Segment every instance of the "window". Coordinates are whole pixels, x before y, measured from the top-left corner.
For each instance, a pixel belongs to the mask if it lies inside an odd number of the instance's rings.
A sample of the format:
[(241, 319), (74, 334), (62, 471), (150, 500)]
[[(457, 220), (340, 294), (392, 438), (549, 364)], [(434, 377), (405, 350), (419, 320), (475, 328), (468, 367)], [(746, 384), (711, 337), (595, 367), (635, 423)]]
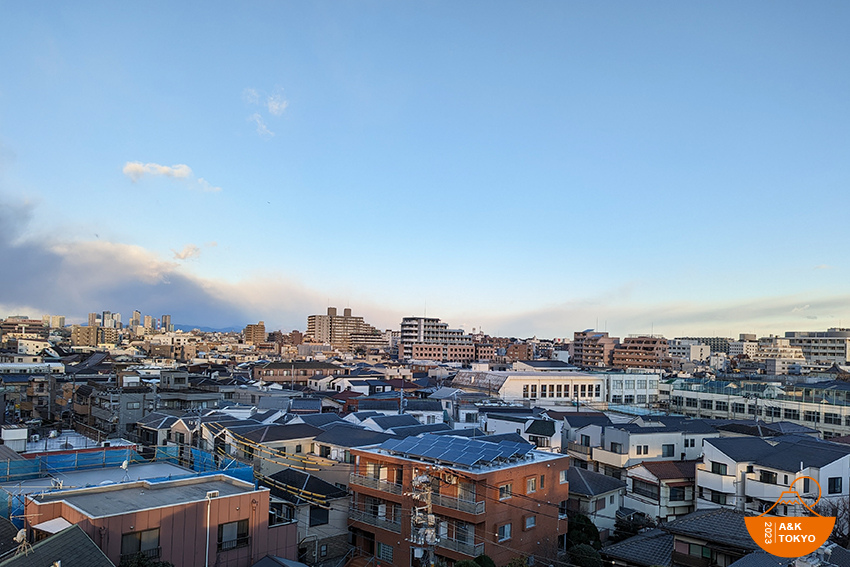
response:
[(725, 412), (728, 411), (728, 402), (722, 401), (716, 401), (715, 404), (715, 410), (717, 411), (721, 411)]
[[(764, 411), (766, 417), (775, 417), (780, 418), (782, 413), (780, 408), (776, 407), (777, 408), (766, 407)], [(840, 424), (840, 420), (839, 418), (838, 424)]]
[(745, 413), (746, 409), (746, 408), (745, 404), (736, 402), (732, 404), (732, 412), (735, 413)]
[(764, 470), (760, 470), (760, 474), (759, 481), (763, 483), (772, 484), (777, 484), (777, 473), (770, 471)]
[(499, 486), (499, 500), (504, 500), (512, 497), (512, 484), (507, 484)]
[(580, 393), (581, 397), (586, 397), (586, 384), (581, 384), (580, 389)]
[(615, 404), (619, 404), (622, 403), (622, 395), (612, 395), (611, 398), (611, 403)]
[(820, 421), (820, 413), (816, 411), (804, 411), (804, 421), (819, 423)]
[(389, 562), (393, 562), (393, 547), (379, 542), (378, 541), (376, 550), (378, 559), (383, 560)]
[(647, 385), (647, 381), (645, 380), (637, 380), (637, 388), (640, 389), (646, 389)]
[(537, 386), (535, 385), (531, 385), (530, 390), (530, 394), (532, 398), (536, 398), (537, 396)]
[(121, 542), (121, 553), (122, 559), (128, 559), (136, 554), (140, 554), (148, 558), (160, 558), (159, 528), (155, 528), (148, 530), (123, 534)]
[(301, 453), (302, 451), (302, 445), (299, 444), (295, 446), (295, 453)]
[(627, 404), (634, 404), (635, 400), (635, 396), (632, 394), (626, 394), (628, 395), (624, 395), (624, 403)]
[(129, 410), (136, 409), (140, 409), (140, 402), (128, 402), (127, 405), (127, 409)]
[(632, 490), (633, 493), (657, 501), (659, 500), (659, 486), (648, 482), (637, 479), (633, 479)]
[(601, 386), (597, 384), (595, 387), (595, 397), (600, 397), (601, 395)]
[(582, 434), (580, 437), (580, 444), (585, 447), (590, 447), (590, 436), (588, 435)]
[(647, 401), (647, 395), (645, 394), (639, 394), (636, 396), (636, 400), (638, 404), (645, 404)]
[(727, 465), (724, 463), (715, 462), (711, 461), (711, 472), (715, 474), (722, 475), (727, 475)]
[(670, 501), (685, 501), (685, 491), (684, 487), (670, 487), (669, 498)]
[(556, 384), (556, 397), (561, 398), (559, 397), (563, 397), (562, 394), (562, 385), (558, 384), (557, 386)]
[(559, 473), (559, 478), (560, 484), (563, 484), (568, 482), (568, 477), (567, 470), (561, 470)]
[(623, 384), (622, 380), (615, 380), (612, 385), (612, 389), (615, 390), (622, 390), (623, 388)]
[(625, 380), (625, 386), (624, 384), (625, 389), (632, 390), (634, 390), (635, 386), (635, 381), (633, 380)]
[(310, 527), (328, 524), (329, 520), (329, 509), (313, 505), (310, 508), (309, 523)]
[(703, 409), (708, 410), (712, 410), (713, 408), (713, 401), (711, 400), (706, 400), (704, 399), (700, 401), (700, 408)]
[(526, 478), (526, 493), (531, 493), (536, 492), (537, 481), (537, 477)]
[(595, 503), (595, 508), (596, 512), (604, 510), (606, 503), (606, 501), (604, 497), (597, 499)]
[(524, 398), (528, 398), (529, 396), (529, 386), (527, 385), (523, 385), (522, 390), (522, 397)]
[(525, 529), (527, 530), (532, 528), (536, 526), (536, 516), (527, 516), (525, 519)]
[(568, 516), (569, 508), (569, 500), (565, 500), (560, 502), (559, 507), (559, 518), (565, 518)]
[(511, 524), (509, 523), (498, 527), (497, 537), (498, 535), (498, 541), (505, 541), (511, 539)]
[(800, 418), (800, 414), (798, 410), (790, 409), (785, 409), (784, 412), (784, 419), (799, 420)]
[(841, 425), (841, 418), (839, 414), (831, 413), (824, 413), (824, 424), (832, 424)]
[(610, 451), (614, 453), (621, 454), (622, 454), (622, 443), (612, 442), (610, 444)]
[(828, 494), (838, 494), (842, 492), (842, 477), (832, 477), (828, 479)]
[(327, 557), (328, 551), (328, 547), (325, 543), (320, 546), (320, 557)]
[(717, 504), (721, 504), (726, 505), (726, 494), (720, 492), (712, 491), (710, 497), (710, 501)]
[(694, 408), (698, 407), (698, 402), (697, 398), (685, 398), (685, 406), (687, 407)]
[(662, 457), (672, 457), (674, 454), (675, 449), (675, 445), (673, 444), (663, 444), (662, 447)]
[(248, 534), (248, 519), (218, 525), (218, 550), (223, 551), (248, 546), (250, 542)]

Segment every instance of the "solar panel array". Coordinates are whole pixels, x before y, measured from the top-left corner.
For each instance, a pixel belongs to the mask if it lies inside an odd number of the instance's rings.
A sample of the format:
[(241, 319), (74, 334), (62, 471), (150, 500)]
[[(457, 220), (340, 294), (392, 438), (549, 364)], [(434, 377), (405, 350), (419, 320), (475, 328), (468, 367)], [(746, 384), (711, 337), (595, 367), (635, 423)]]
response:
[(381, 444), (379, 448), (393, 453), (404, 455), (406, 457), (416, 457), (468, 467), (485, 464), (491, 464), (525, 456), (534, 446), (530, 444), (505, 441), (494, 443), (468, 438), (442, 435), (424, 435), (420, 437), (410, 437), (403, 439), (390, 439)]

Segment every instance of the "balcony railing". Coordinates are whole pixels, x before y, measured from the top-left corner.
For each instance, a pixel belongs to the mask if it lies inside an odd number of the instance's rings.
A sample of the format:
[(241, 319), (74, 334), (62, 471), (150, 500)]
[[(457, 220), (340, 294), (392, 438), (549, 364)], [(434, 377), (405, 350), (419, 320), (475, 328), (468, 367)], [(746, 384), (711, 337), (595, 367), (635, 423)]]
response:
[(485, 511), (485, 502), (483, 501), (478, 502), (462, 500), (452, 497), (436, 494), (432, 494), (432, 504), (438, 506), (472, 514), (483, 514)]
[(568, 451), (571, 451), (589, 456), (592, 454), (592, 447), (583, 445), (579, 443), (575, 442), (569, 442), (567, 447)]
[(349, 508), (349, 519), (355, 521), (364, 523), (390, 531), (401, 534), (401, 523), (388, 519), (388, 518), (369, 513), (365, 511), (354, 508)]
[(251, 539), (250, 536), (244, 536), (231, 540), (223, 541), (219, 542), (217, 547), (218, 551), (226, 551), (238, 548), (250, 546)]
[(374, 489), (398, 495), (403, 495), (403, 489), (402, 485), (367, 476), (355, 474), (350, 474), (350, 484)]
[(134, 558), (140, 555), (148, 559), (158, 559), (161, 555), (161, 547), (156, 547), (151, 549), (150, 549), (128, 554), (122, 554), (120, 557), (120, 564), (126, 564)]
[(484, 543), (475, 544), (463, 542), (455, 539), (441, 537), (436, 544), (436, 546), (469, 556), (476, 557), (484, 553)]

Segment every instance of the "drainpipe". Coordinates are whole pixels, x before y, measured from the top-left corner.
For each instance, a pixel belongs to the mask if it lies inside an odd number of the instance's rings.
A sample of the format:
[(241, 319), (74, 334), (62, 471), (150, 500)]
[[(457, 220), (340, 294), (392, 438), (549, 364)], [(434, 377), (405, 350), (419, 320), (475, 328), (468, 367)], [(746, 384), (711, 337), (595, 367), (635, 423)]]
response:
[(206, 523), (207, 527), (206, 534), (205, 561), (205, 567), (209, 567), (209, 555), (210, 533), (210, 516), (212, 493), (207, 491), (207, 512)]

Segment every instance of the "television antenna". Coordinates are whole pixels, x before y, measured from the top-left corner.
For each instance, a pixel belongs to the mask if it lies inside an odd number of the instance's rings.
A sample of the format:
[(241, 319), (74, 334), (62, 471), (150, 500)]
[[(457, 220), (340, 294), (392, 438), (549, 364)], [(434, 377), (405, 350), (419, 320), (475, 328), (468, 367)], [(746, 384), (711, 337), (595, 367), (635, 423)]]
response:
[(128, 469), (129, 467), (129, 463), (127, 459), (125, 459), (122, 463), (120, 467), (124, 472), (124, 475), (122, 479), (122, 482), (129, 482), (130, 480)]
[(14, 538), (14, 540), (18, 545), (15, 555), (19, 555), (22, 553), (26, 556), (28, 552), (32, 550), (32, 545), (27, 541), (26, 537), (27, 533), (25, 529), (20, 529)]

